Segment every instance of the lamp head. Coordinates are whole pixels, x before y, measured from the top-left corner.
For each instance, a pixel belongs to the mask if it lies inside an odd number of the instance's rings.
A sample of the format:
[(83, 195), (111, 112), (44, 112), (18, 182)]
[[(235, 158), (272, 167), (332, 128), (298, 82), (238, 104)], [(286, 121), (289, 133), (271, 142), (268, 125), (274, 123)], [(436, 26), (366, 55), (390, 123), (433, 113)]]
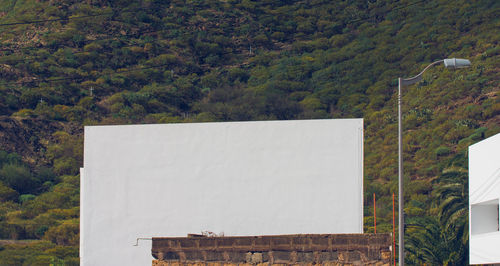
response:
[(449, 59), (444, 59), (444, 64), (446, 68), (456, 69), (457, 68), (465, 68), (470, 66), (471, 64), (471, 63), (468, 59), (464, 59), (453, 58)]

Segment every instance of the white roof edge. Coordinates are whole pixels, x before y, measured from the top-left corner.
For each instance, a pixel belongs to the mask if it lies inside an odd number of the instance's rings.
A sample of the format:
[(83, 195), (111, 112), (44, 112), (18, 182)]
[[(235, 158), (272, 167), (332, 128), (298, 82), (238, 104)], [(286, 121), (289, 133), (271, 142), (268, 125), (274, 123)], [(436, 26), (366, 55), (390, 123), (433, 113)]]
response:
[(203, 122), (197, 122), (163, 123), (139, 124), (130, 124), (108, 125), (90, 125), (84, 126), (84, 129), (90, 128), (103, 127), (109, 127), (138, 126), (148, 126), (169, 125), (173, 125), (196, 124), (208, 124), (231, 123), (254, 123), (261, 122), (278, 123), (295, 122), (300, 121), (309, 122), (332, 121), (340, 120), (344, 121), (348, 120), (359, 121), (364, 122), (364, 118), (336, 118), (332, 119), (306, 119), (296, 120), (292, 119), (288, 120), (262, 120), (240, 121), (225, 121)]

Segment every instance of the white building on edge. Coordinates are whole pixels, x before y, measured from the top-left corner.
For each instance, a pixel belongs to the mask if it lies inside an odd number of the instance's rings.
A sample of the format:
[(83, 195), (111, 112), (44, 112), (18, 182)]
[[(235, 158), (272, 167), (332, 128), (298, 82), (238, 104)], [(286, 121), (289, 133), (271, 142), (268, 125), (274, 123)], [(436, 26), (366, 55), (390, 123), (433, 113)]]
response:
[(470, 264), (495, 264), (500, 263), (500, 242), (499, 219), (500, 179), (500, 133), (468, 147), (469, 148), (469, 204)]
[(167, 237), (184, 237), (188, 234), (208, 231), (229, 236), (273, 235), (286, 234), (324, 234), (363, 233), (363, 119), (332, 119), (325, 120), (277, 121), (173, 124), (109, 126), (85, 126), (84, 153), (84, 166), (81, 170), (80, 256), (82, 265), (152, 265), (151, 241), (144, 240), (135, 245), (138, 238)]

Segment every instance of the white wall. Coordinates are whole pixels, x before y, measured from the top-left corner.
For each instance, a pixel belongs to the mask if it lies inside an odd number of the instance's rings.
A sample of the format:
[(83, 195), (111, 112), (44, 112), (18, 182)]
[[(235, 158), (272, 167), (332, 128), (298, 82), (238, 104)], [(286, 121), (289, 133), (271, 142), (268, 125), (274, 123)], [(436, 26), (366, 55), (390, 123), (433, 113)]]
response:
[(185, 236), (189, 233), (199, 233), (203, 231), (222, 232), (226, 235), (258, 235), (314, 233), (362, 233), (363, 223), (362, 175), (363, 155), (362, 119), (343, 119), (339, 120), (316, 120), (179, 124), (85, 127), (84, 164), (82, 179), (81, 261), (83, 265), (151, 265), (151, 241), (140, 241), (138, 247), (133, 246), (137, 237)]
[(492, 230), (495, 226), (495, 219), (498, 219), (498, 211), (496, 208), (500, 195), (500, 133), (489, 138), (470, 146), (469, 149), (469, 200), (470, 264), (500, 263), (500, 232), (496, 230)]

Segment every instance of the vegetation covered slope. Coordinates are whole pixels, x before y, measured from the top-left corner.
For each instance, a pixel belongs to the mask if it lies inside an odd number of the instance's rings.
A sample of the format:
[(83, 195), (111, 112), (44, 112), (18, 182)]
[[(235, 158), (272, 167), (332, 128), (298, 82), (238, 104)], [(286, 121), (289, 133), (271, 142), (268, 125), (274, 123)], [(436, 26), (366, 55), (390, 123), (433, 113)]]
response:
[(404, 136), (408, 263), (460, 264), (467, 261), (467, 149), (469, 145), (500, 132), (499, 62), (500, 56), (500, 2), (494, 0), (472, 1), (394, 1), (386, 0), (330, 1), (317, 0), (291, 1), (210, 0), (204, 1), (120, 1), (0, 0), (0, 231), (0, 239), (41, 239), (30, 243), (0, 245), (0, 256), (5, 264), (78, 263), (79, 168), (82, 164), (82, 127), (86, 125), (107, 124), (192, 122), (288, 119), (311, 119), (365, 117), (365, 232), (373, 232), (372, 193), (377, 195), (378, 232), (392, 232), (392, 193), (397, 191), (397, 126), (396, 100), (397, 78), (413, 76), (433, 61), (449, 57), (470, 58), (472, 68), (454, 71), (438, 67), (429, 70), (419, 84), (404, 88)]

